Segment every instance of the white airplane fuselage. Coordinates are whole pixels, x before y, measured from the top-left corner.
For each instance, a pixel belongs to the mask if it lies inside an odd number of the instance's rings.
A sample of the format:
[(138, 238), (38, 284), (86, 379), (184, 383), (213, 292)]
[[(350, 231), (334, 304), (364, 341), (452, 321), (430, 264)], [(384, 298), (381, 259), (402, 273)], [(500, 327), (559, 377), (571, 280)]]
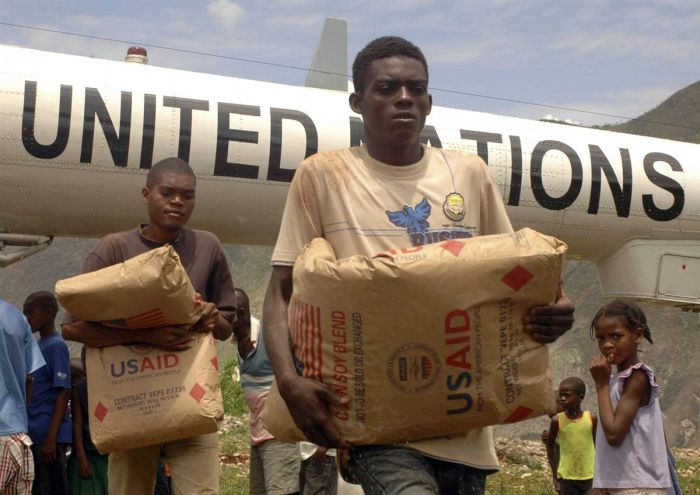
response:
[[(189, 162), (197, 174), (197, 206), (189, 225), (215, 232), (223, 242), (270, 245), (276, 238), (288, 187), (297, 164), (311, 153), (361, 144), (362, 120), (348, 108), (347, 93), (182, 71), (139, 64), (102, 60), (0, 45), (0, 232), (27, 234), (94, 237), (135, 226), (146, 219), (140, 193), (149, 165), (167, 156), (179, 156)], [(527, 226), (568, 242), (571, 254), (604, 263), (626, 246), (665, 246), (681, 247), (678, 255), (700, 260), (700, 145), (447, 108), (434, 107), (422, 136), (429, 145), (475, 152), (487, 161), (515, 228)], [(690, 261), (694, 277), (700, 276), (700, 264)], [(697, 293), (675, 299), (693, 304)]]

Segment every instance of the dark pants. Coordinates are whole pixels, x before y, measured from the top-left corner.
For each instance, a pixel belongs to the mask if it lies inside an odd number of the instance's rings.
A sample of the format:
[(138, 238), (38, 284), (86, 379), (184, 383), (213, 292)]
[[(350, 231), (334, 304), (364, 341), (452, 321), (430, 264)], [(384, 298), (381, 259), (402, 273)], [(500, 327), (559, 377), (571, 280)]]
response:
[(351, 453), (350, 470), (363, 487), (366, 495), (391, 495), (396, 494), (409, 495), (428, 494), (451, 495), (483, 495), (485, 491), (486, 477), (490, 472), (454, 463), (437, 460), (425, 456), (413, 449), (391, 446), (365, 446), (354, 448)]
[(35, 478), (32, 490), (32, 495), (68, 495), (67, 465), (66, 456), (67, 444), (57, 443), (55, 456), (57, 457), (54, 462), (48, 464), (43, 462), (40, 454), (41, 450), (42, 444), (36, 444), (31, 447), (34, 458), (35, 466)]
[(171, 494), (169, 481), (166, 475), (165, 468), (165, 463), (162, 456), (159, 461), (156, 473), (156, 481), (154, 491), (154, 495), (169, 495)]
[(335, 457), (331, 456), (316, 456), (314, 455), (301, 462), (299, 485), (299, 493), (302, 495), (337, 495), (338, 474)]
[(587, 495), (592, 487), (592, 479), (586, 480), (573, 480), (559, 479), (560, 495)]

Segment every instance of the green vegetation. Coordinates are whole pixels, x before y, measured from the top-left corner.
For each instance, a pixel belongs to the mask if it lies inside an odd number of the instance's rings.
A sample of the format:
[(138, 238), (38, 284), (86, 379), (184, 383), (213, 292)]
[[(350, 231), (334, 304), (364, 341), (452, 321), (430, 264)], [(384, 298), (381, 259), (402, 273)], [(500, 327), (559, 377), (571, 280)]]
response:
[(539, 495), (551, 495), (554, 493), (551, 476), (549, 469), (530, 470), (523, 466), (507, 464), (503, 464), (502, 469), (499, 473), (488, 478), (486, 495), (507, 495), (516, 494)]
[(672, 450), (676, 459), (676, 463), (682, 489), (684, 495), (700, 495), (700, 451), (692, 449), (678, 449), (674, 448)]
[(220, 375), (220, 380), (221, 388), (224, 404), (224, 412), (227, 417), (232, 417), (236, 418), (247, 417), (248, 410), (238, 378), (238, 367), (237, 358), (235, 357), (226, 361)]
[(221, 468), (220, 487), (220, 493), (223, 495), (235, 495), (248, 493), (249, 454), (248, 433), (247, 423), (245, 427), (237, 428), (233, 431), (226, 432), (220, 435)]
[(248, 411), (243, 395), (238, 378), (237, 358), (233, 357), (225, 362), (220, 378), (225, 414), (224, 424), (219, 434), (221, 469), (221, 495), (235, 495), (248, 493), (249, 451), (249, 434)]

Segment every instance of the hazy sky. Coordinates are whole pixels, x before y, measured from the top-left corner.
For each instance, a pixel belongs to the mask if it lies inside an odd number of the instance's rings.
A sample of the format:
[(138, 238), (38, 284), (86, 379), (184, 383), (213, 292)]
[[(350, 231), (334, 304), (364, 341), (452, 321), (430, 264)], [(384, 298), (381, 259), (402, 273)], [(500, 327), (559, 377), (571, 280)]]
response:
[[(622, 119), (498, 100), (503, 98), (631, 117), (649, 110), (676, 91), (700, 79), (700, 6), (696, 0), (638, 1), (499, 0), (457, 1), (418, 0), (376, 1), (265, 0), (258, 1), (204, 0), (134, 1), (106, 2), (90, 0), (66, 1), (1, 0), (0, 23), (19, 24), (154, 45), (171, 47), (300, 67), (309, 67), (326, 16), (348, 20), (349, 61), (372, 38), (389, 34), (404, 36), (422, 48), (429, 62), (431, 85), (435, 104), (538, 119), (549, 114), (590, 124), (613, 123)], [(150, 64), (155, 65), (292, 84), (304, 84), (305, 71), (149, 48)], [(0, 24), (0, 43), (121, 60), (129, 44), (83, 38), (9, 26)], [(484, 96), (459, 95), (438, 90), (445, 89)]]

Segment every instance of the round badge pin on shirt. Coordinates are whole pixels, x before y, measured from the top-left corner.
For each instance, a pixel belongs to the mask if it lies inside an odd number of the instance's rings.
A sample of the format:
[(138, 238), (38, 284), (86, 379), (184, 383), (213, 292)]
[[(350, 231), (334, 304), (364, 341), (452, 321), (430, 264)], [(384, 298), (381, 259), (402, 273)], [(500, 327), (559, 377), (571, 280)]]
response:
[(446, 196), (445, 202), (443, 204), (443, 211), (447, 217), (449, 219), (456, 222), (463, 220), (466, 213), (465, 203), (462, 195), (456, 192), (452, 192)]

